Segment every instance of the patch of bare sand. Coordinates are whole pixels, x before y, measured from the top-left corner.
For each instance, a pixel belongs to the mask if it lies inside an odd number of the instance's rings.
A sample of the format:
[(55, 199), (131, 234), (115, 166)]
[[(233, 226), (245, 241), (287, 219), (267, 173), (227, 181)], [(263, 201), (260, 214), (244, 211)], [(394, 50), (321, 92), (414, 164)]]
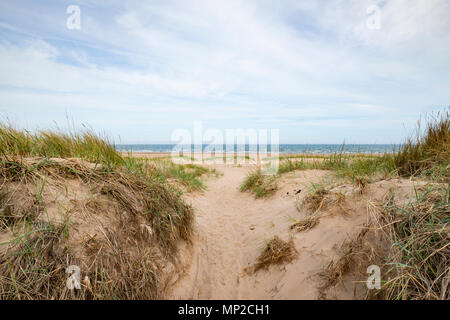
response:
[[(215, 166), (223, 175), (218, 178), (210, 178), (207, 182), (208, 189), (204, 193), (189, 195), (188, 198), (194, 207), (196, 218), (194, 244), (190, 251), (185, 251), (185, 260), (191, 262), (183, 275), (174, 283), (167, 298), (172, 299), (316, 299), (320, 297), (319, 289), (325, 281), (318, 274), (326, 268), (330, 261), (337, 258), (339, 254), (339, 247), (347, 240), (355, 238), (360, 232), (367, 220), (367, 206), (369, 201), (380, 201), (390, 188), (396, 188), (400, 199), (406, 200), (413, 197), (413, 182), (399, 179), (387, 181), (381, 181), (368, 186), (362, 195), (356, 187), (349, 185), (338, 186), (334, 191), (345, 195), (345, 200), (339, 207), (333, 206), (322, 210), (319, 224), (307, 231), (297, 233), (289, 228), (295, 221), (304, 217), (308, 213), (296, 210), (296, 203), (301, 202), (312, 183), (318, 183), (331, 174), (326, 171), (312, 170), (291, 172), (279, 179), (279, 190), (270, 198), (256, 200), (251, 194), (239, 192), (239, 186), (251, 168), (245, 167)], [(292, 237), (299, 255), (292, 263), (272, 266), (267, 270), (261, 270), (255, 273), (249, 273), (244, 271), (255, 263), (259, 254), (263, 251), (266, 241), (276, 235), (285, 240)], [(354, 279), (346, 278), (344, 283), (339, 283), (339, 287), (333, 288), (329, 298), (343, 299), (360, 298), (363, 293), (355, 291)], [(298, 189), (303, 190), (295, 196)]]

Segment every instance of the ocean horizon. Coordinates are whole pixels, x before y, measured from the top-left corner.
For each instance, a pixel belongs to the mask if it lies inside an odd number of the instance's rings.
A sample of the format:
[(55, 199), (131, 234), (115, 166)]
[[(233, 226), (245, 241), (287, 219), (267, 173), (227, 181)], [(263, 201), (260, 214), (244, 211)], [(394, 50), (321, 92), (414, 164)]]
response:
[[(279, 144), (278, 149), (279, 153), (296, 154), (305, 154), (303, 153), (314, 154), (347, 153), (379, 154), (392, 152), (399, 146), (395, 144), (311, 144)], [(115, 146), (118, 151), (123, 152), (146, 152), (153, 153), (178, 151), (193, 152), (199, 149), (198, 145), (196, 149), (193, 145), (162, 144), (116, 144)], [(238, 152), (247, 152), (250, 150), (255, 151), (259, 151), (258, 145), (234, 145), (234, 151)], [(223, 151), (227, 150), (224, 144), (221, 149), (219, 145), (214, 145), (202, 144), (202, 151), (207, 152), (223, 150)], [(267, 144), (267, 151), (271, 152), (271, 145)]]

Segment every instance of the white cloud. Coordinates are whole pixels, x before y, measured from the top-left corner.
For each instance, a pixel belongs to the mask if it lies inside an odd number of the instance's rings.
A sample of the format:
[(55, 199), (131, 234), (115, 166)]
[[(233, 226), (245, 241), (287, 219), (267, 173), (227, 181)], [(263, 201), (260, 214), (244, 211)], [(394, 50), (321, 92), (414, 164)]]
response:
[[(175, 124), (201, 118), (221, 126), (250, 127), (265, 124), (274, 127), (306, 122), (323, 127), (321, 142), (327, 142), (327, 127), (332, 123), (351, 128), (354, 119), (367, 123), (375, 116), (385, 120), (387, 132), (402, 134), (390, 118), (415, 119), (419, 112), (448, 103), (450, 88), (450, 50), (449, 21), (450, 5), (446, 0), (376, 1), (381, 9), (381, 30), (371, 30), (366, 27), (367, 7), (373, 1), (284, 1), (279, 3), (243, 1), (199, 1), (178, 1), (113, 3), (117, 6), (112, 12), (89, 1), (82, 2), (82, 27), (79, 33), (71, 32), (53, 22), (65, 17), (55, 16), (57, 9), (53, 7), (34, 30), (22, 26), (31, 18), (39, 20), (39, 15), (31, 10), (24, 12), (23, 16), (10, 17), (0, 14), (0, 29), (11, 34), (11, 39), (0, 42), (0, 111), (14, 116), (16, 110), (60, 110), (68, 107), (73, 114), (89, 115), (86, 121), (95, 122), (107, 116), (115, 123)], [(374, 129), (359, 136), (362, 142), (370, 142), (379, 131)], [(125, 133), (131, 141), (137, 136), (134, 132)], [(120, 118), (119, 111), (135, 113)], [(39, 35), (31, 42), (29, 34)], [(300, 126), (297, 134), (304, 136)], [(345, 129), (341, 135), (352, 134)], [(111, 114), (105, 114), (105, 110), (112, 110)]]

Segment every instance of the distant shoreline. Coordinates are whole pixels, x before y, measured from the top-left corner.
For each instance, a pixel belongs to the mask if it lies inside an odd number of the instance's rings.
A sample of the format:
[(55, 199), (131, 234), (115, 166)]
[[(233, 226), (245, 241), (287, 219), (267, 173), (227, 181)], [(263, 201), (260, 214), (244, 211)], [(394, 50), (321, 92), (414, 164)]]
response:
[[(280, 154), (287, 155), (318, 155), (347, 154), (367, 154), (365, 155), (391, 153), (399, 147), (399, 145), (391, 144), (305, 144), (279, 144), (276, 151)], [(200, 146), (195, 145), (196, 149), (191, 145), (182, 146), (174, 144), (116, 144), (115, 147), (117, 151), (124, 153), (132, 152), (133, 153), (170, 154), (174, 150), (178, 149), (179, 151), (190, 152), (193, 154), (199, 150)], [(242, 154), (247, 153), (254, 153), (259, 149), (257, 145), (250, 145), (233, 145), (234, 152)], [(211, 145), (203, 144), (202, 147), (203, 152), (207, 153), (219, 150), (227, 151), (226, 145)], [(270, 143), (267, 147), (267, 153), (271, 152)]]
[[(127, 156), (129, 155), (133, 156), (146, 158), (167, 157), (171, 156), (173, 154), (170, 152), (159, 152), (139, 151), (127, 152), (123, 151), (119, 151), (122, 156)], [(321, 154), (313, 153), (279, 153), (279, 158), (299, 158), (303, 157), (312, 158), (328, 157), (334, 155), (334, 153)], [(342, 153), (345, 155), (357, 156), (368, 157), (375, 157), (382, 156), (384, 153)], [(234, 155), (241, 156), (246, 156), (257, 155), (257, 153), (242, 152), (240, 153), (235, 152)], [(191, 152), (191, 156), (197, 155), (198, 153)], [(270, 157), (271, 153), (269, 151), (266, 156)], [(208, 156), (208, 153), (204, 153), (204, 155)], [(212, 157), (216, 154), (212, 153)]]

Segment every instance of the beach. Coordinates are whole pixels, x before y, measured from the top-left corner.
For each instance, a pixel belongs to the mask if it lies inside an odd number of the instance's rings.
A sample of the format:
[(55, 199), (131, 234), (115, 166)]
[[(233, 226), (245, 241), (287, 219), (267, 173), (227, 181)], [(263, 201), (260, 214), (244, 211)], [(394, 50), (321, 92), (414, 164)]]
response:
[[(342, 153), (320, 154), (271, 154), (237, 153), (231, 155), (211, 154), (172, 154), (165, 152), (120, 152), (111, 144), (90, 132), (67, 135), (63, 133), (21, 131), (9, 126), (0, 126), (0, 146), (4, 154), (0, 158), (1, 208), (0, 225), (0, 297), (7, 299), (138, 299), (202, 300), (389, 299), (408, 297), (422, 299), (448, 299), (447, 283), (448, 227), (449, 138), (448, 114), (429, 124), (426, 140), (412, 138), (396, 153), (372, 154)], [(424, 267), (423, 260), (439, 275), (426, 291), (423, 283), (412, 282), (412, 274), (402, 267), (407, 264), (428, 283), (433, 278)]]
[[(404, 202), (414, 198), (414, 187), (426, 184), (422, 182), (415, 183), (405, 179), (398, 179), (377, 182), (367, 186), (363, 195), (353, 184), (332, 182), (333, 178), (329, 171), (321, 170), (310, 170), (290, 172), (277, 181), (278, 190), (268, 198), (256, 199), (252, 194), (240, 192), (240, 184), (254, 168), (250, 166), (211, 165), (220, 175), (205, 180), (206, 190), (185, 195), (186, 200), (194, 207), (195, 216), (193, 246), (182, 249), (183, 271), (172, 279), (167, 295), (168, 299), (315, 299), (325, 296), (329, 299), (361, 299), (365, 297), (364, 285), (356, 282), (360, 270), (354, 269), (334, 287), (323, 288), (324, 277), (320, 275), (332, 261), (339, 259), (341, 244), (357, 238), (366, 225), (368, 218), (368, 203), (381, 202), (390, 189), (395, 187)], [(297, 232), (289, 227), (307, 217), (309, 213), (306, 209), (299, 209), (299, 204), (311, 191), (312, 185), (324, 183), (337, 194), (345, 195), (345, 201), (341, 204), (333, 203), (322, 211), (319, 224), (307, 232)], [(276, 235), (286, 241), (292, 240), (299, 255), (291, 263), (271, 266), (267, 269), (251, 272), (252, 268), (268, 241)]]

